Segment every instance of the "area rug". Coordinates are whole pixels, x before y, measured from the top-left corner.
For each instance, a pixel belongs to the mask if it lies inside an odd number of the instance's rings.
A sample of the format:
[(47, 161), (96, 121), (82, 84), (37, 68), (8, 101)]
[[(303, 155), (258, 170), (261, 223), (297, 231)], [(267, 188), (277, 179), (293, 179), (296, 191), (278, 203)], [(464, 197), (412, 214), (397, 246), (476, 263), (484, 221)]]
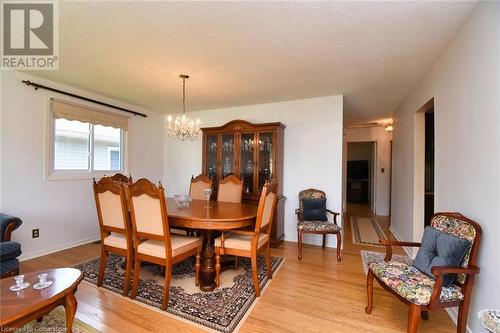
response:
[[(64, 308), (58, 307), (52, 311), (48, 314), (43, 316), (43, 319), (40, 323), (35, 320), (18, 329), (16, 332), (66, 332), (66, 316)], [(99, 333), (100, 331), (83, 322), (76, 317), (73, 322), (72, 329), (73, 333)]]
[(379, 239), (387, 239), (385, 234), (375, 218), (355, 217), (351, 217), (351, 224), (352, 238), (353, 244), (367, 245), (374, 246), (381, 246), (379, 243)]
[[(214, 331), (229, 333), (236, 330), (246, 317), (257, 301), (254, 292), (250, 260), (246, 258), (240, 258), (238, 271), (231, 267), (221, 273), (221, 285), (212, 292), (202, 292), (195, 285), (194, 259), (190, 258), (177, 264), (173, 268), (167, 314)], [(142, 263), (138, 291), (136, 300), (141, 304), (157, 308), (161, 308), (164, 279), (159, 266)], [(124, 279), (124, 271), (121, 267), (122, 257), (110, 254), (106, 267), (103, 287), (119, 295), (122, 294)], [(96, 286), (98, 277), (99, 259), (98, 257), (74, 267), (84, 271), (84, 280)], [(258, 257), (258, 273), (261, 291), (261, 296), (270, 281), (268, 277), (264, 257)], [(273, 273), (277, 272), (285, 260), (280, 257), (271, 256), (271, 261)]]
[[(369, 272), (368, 271), (368, 265), (372, 262), (379, 261), (383, 261), (385, 256), (385, 253), (370, 251), (361, 250), (361, 255), (363, 268), (365, 273)], [(412, 264), (412, 259), (405, 255), (401, 255), (393, 254), (391, 260), (392, 261), (394, 261), (404, 263), (410, 265)]]

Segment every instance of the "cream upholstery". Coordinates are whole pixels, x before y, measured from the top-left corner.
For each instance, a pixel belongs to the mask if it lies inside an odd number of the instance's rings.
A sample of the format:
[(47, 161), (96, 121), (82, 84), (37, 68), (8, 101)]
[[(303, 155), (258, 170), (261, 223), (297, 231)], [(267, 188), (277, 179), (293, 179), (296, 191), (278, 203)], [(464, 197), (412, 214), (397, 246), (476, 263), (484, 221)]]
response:
[(119, 194), (116, 194), (110, 191), (106, 191), (102, 193), (98, 193), (99, 203), (101, 211), (102, 220), (103, 226), (117, 227), (115, 228), (125, 229), (125, 226), (123, 217), (123, 213), (120, 196)]
[(132, 197), (133, 205), (134, 208), (137, 231), (147, 233), (158, 235), (163, 235), (163, 225), (161, 213), (160, 200), (153, 198), (146, 194), (141, 195), (136, 197)]
[[(228, 232), (224, 236), (224, 248), (236, 249), (241, 250), (246, 250), (250, 251), (251, 249), (252, 236), (248, 235), (244, 235), (236, 234)], [(266, 234), (263, 233), (259, 234), (258, 247), (259, 248), (267, 242), (270, 237)], [(221, 247), (221, 237), (215, 238), (215, 247)]]
[(111, 233), (111, 234), (106, 237), (105, 237), (103, 241), (104, 245), (115, 247), (127, 250), (128, 249), (126, 236), (123, 234), (115, 233)]
[(210, 189), (212, 185), (203, 181), (198, 181), (196, 182), (192, 182), (191, 184), (190, 191), (190, 195), (192, 199), (197, 200), (206, 200), (204, 192), (205, 189)]
[[(177, 256), (183, 253), (198, 247), (202, 246), (202, 239), (200, 238), (191, 237), (172, 234), (171, 236), (172, 256), (173, 257)], [(166, 258), (165, 243), (162, 241), (151, 240), (147, 240), (139, 244), (138, 249), (138, 253), (152, 256), (165, 259)]]
[(236, 183), (229, 182), (227, 183), (219, 184), (218, 195), (217, 200), (219, 201), (228, 202), (241, 203), (242, 195), (242, 183), (234, 184)]
[(268, 225), (271, 222), (272, 218), (271, 212), (272, 213), (273, 202), (276, 196), (276, 194), (272, 192), (270, 192), (266, 197), (265, 199), (263, 213), (260, 228), (261, 226), (261, 229)]

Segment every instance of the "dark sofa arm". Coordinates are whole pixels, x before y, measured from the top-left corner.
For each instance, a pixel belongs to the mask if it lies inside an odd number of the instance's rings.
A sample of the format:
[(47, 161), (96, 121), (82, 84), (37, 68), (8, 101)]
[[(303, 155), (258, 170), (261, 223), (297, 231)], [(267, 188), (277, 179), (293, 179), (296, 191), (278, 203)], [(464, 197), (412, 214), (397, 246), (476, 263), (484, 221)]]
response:
[(12, 231), (16, 230), (22, 223), (21, 219), (16, 217), (0, 213), (0, 241), (4, 242), (5, 241), (10, 241)]

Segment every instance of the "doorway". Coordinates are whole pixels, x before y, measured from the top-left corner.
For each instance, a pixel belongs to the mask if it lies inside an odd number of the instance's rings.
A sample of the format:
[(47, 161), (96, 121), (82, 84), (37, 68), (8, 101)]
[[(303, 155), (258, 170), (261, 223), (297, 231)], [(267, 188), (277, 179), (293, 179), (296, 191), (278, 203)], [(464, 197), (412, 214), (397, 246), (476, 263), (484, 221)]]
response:
[(375, 142), (347, 142), (347, 164), (346, 199), (347, 204), (353, 204), (361, 206), (365, 209), (375, 212), (375, 187), (374, 170), (376, 158), (376, 149)]
[(435, 116), (434, 99), (432, 98), (419, 109), (416, 111), (414, 121), (414, 193), (413, 198), (414, 202), (413, 211), (413, 241), (421, 240), (425, 227), (430, 223), (430, 219), (434, 211), (434, 202), (435, 197), (434, 193), (435, 173)]
[(435, 161), (435, 131), (434, 108), (433, 102), (429, 110), (425, 111), (425, 168), (424, 173), (425, 185), (424, 204), (424, 226), (429, 226), (431, 217), (434, 213), (434, 183)]

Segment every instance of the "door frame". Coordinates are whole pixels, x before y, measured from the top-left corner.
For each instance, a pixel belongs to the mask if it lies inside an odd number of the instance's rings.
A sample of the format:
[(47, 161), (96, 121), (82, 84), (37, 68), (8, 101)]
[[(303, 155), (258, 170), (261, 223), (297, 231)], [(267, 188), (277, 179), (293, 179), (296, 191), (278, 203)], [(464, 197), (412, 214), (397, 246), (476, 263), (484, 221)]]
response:
[(425, 198), (425, 113), (434, 108), (434, 97), (433, 97), (414, 113), (414, 158), (413, 193), (413, 241), (420, 241), (422, 238), (424, 230)]

